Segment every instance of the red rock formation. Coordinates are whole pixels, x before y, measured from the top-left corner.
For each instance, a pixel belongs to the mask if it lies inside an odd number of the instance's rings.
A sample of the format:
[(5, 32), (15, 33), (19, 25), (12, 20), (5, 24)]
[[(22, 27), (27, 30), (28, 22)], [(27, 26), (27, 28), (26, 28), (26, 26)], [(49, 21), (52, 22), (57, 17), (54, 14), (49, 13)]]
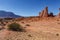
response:
[(42, 17), (44, 13), (44, 9), (43, 11), (39, 13), (39, 16)]
[(48, 17), (48, 7), (46, 7), (44, 11), (43, 17)]
[(56, 16), (59, 17), (60, 17), (60, 13)]
[(39, 12), (40, 17), (48, 17), (48, 7), (46, 7), (40, 14)]
[(49, 15), (49, 17), (54, 17), (53, 13), (51, 12)]

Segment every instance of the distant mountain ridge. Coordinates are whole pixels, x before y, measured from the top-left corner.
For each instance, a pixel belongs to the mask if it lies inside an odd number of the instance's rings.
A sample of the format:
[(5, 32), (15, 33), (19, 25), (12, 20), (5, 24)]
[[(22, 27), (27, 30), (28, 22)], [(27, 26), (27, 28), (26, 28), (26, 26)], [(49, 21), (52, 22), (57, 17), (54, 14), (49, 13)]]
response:
[(18, 15), (17, 15), (12, 12), (0, 11), (0, 18), (16, 18), (23, 17)]

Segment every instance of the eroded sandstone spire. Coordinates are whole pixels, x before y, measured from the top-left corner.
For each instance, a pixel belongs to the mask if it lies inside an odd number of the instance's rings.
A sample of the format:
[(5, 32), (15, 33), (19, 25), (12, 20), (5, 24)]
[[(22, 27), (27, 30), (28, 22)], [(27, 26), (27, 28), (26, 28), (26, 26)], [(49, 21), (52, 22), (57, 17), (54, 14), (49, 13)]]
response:
[(44, 11), (44, 10), (38, 14), (40, 15), (38, 16), (43, 17)]
[(48, 17), (48, 7), (46, 7), (40, 14), (39, 12), (40, 17)]
[(57, 16), (58, 17), (60, 17), (60, 9), (59, 7), (59, 12)]
[(60, 13), (56, 16), (59, 17), (60, 17)]
[(48, 8), (47, 6), (44, 10), (43, 18), (44, 17), (48, 17)]

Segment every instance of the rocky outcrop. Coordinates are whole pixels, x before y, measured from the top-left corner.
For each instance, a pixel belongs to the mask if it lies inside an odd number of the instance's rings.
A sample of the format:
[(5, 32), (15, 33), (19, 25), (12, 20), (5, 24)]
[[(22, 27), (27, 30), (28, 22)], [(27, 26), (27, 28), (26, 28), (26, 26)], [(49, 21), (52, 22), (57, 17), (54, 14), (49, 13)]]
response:
[(44, 11), (43, 17), (48, 17), (48, 7), (46, 7)]
[(55, 17), (60, 17), (60, 12), (59, 14)]
[(49, 15), (49, 17), (54, 17), (53, 13), (51, 12)]
[(58, 15), (55, 16), (59, 18), (60, 18), (60, 9), (59, 7), (59, 11)]
[(43, 17), (44, 9), (43, 11), (38, 14), (40, 15), (38, 16)]
[(39, 16), (42, 17), (48, 17), (48, 7), (46, 7), (40, 14), (39, 12)]

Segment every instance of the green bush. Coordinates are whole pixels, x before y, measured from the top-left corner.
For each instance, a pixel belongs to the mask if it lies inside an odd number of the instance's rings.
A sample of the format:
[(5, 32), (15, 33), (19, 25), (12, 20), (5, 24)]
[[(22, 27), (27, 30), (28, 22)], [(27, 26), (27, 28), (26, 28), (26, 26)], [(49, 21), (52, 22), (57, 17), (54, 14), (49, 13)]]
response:
[(8, 30), (17, 31), (23, 31), (24, 30), (22, 26), (17, 23), (13, 23), (8, 25)]

